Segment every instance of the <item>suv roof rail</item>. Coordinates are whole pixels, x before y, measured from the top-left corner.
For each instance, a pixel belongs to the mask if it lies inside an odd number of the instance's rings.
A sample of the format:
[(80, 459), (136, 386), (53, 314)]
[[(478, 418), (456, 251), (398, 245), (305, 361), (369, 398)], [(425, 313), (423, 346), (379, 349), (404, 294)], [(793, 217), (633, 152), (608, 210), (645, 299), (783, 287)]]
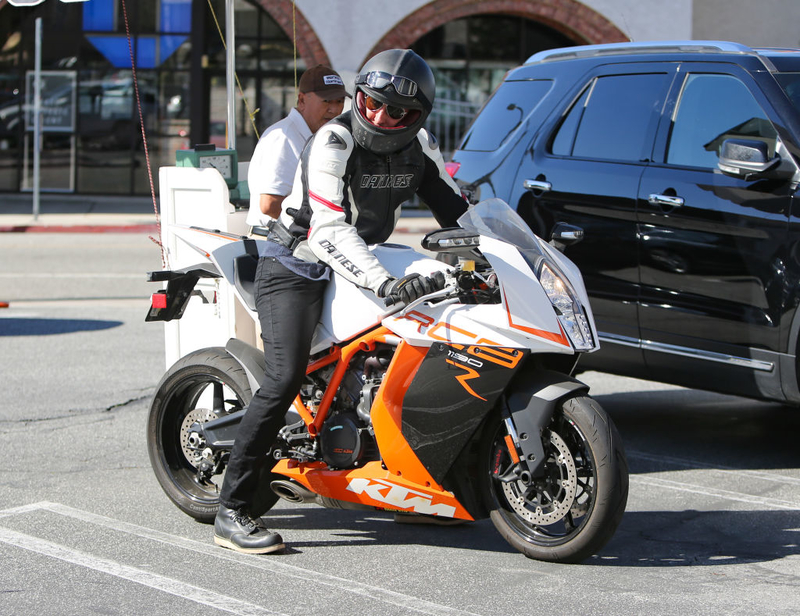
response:
[(745, 45), (726, 41), (679, 40), (675, 41), (655, 41), (616, 43), (557, 48), (541, 51), (529, 57), (525, 64), (540, 62), (593, 57), (604, 55), (615, 55), (633, 53), (695, 52), (704, 53), (737, 53), (758, 55), (754, 49)]

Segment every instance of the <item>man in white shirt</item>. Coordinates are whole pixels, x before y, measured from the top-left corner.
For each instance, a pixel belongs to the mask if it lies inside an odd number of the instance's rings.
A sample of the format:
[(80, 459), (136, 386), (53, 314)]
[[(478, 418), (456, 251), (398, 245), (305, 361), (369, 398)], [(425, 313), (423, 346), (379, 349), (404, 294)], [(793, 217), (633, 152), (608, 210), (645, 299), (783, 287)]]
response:
[(346, 91), (342, 80), (338, 73), (329, 67), (320, 64), (305, 71), (300, 80), (297, 105), (288, 116), (269, 127), (261, 136), (249, 165), (248, 182), (250, 193), (250, 207), (246, 221), (249, 226), (266, 226), (268, 222), (280, 215), (282, 202), (291, 190), (300, 156), (306, 142), (322, 125), (342, 113)]

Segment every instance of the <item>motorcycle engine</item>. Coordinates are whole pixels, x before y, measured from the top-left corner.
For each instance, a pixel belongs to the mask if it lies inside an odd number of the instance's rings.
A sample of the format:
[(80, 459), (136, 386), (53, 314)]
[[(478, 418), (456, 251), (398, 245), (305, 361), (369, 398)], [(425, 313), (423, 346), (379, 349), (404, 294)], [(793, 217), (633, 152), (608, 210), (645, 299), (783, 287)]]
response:
[(325, 423), (319, 435), (320, 450), (323, 459), (329, 467), (339, 469), (352, 468), (358, 465), (362, 458), (372, 459), (378, 453), (374, 443), (374, 435), (371, 424), (370, 410), (375, 396), (391, 359), (393, 350), (390, 346), (365, 355), (352, 363), (343, 380), (336, 399), (335, 408)]
[(365, 442), (365, 436), (359, 426), (358, 416), (353, 413), (340, 413), (325, 422), (319, 437), (323, 459), (332, 468), (350, 468), (356, 465), (363, 454)]

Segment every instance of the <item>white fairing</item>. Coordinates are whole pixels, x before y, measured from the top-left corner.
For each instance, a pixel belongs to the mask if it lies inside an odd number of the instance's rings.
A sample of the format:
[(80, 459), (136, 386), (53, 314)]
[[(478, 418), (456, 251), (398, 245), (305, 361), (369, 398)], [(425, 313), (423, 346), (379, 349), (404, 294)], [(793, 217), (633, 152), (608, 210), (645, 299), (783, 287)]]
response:
[[(312, 342), (312, 354), (325, 349), (331, 345), (344, 341), (378, 324), (386, 314), (387, 310), (383, 303), (372, 291), (355, 286), (339, 275), (334, 273), (326, 291), (323, 312)], [(435, 271), (444, 271), (447, 267), (442, 263), (424, 256), (408, 247), (394, 244), (385, 244), (370, 247), (373, 253), (387, 270), (396, 278), (400, 278), (410, 273), (429, 275)]]
[[(588, 341), (581, 350), (590, 351), (598, 349), (596, 330), (584, 284), (576, 266), (562, 254), (533, 235), (522, 221), (513, 221), (514, 212), (500, 201), (501, 207), (484, 213), (495, 216), (496, 227), (486, 227), (480, 237), (480, 251), (488, 260), (496, 275), (501, 294), (500, 303), (462, 304), (455, 299), (440, 301), (418, 301), (405, 308), (387, 307), (372, 291), (360, 288), (334, 273), (326, 292), (323, 313), (312, 342), (312, 353), (318, 352), (345, 341), (381, 323), (402, 339), (415, 346), (429, 346), (435, 342), (444, 342), (529, 349), (534, 352), (573, 354), (580, 347), (565, 328), (537, 275), (532, 269), (532, 263), (547, 262), (571, 291), (570, 295), (584, 313)], [(176, 231), (176, 235), (214, 263), (230, 284), (234, 281), (233, 259), (245, 253), (244, 242), (204, 230), (183, 228)], [(404, 246), (385, 244), (369, 247), (386, 269), (397, 278), (413, 272), (428, 276), (435, 271), (450, 272), (449, 266)], [(498, 232), (508, 233), (515, 241), (499, 237)], [(460, 220), (462, 226), (470, 227), (469, 220)], [(471, 229), (480, 230), (480, 223)]]
[[(423, 304), (387, 318), (384, 324), (413, 345), (427, 346), (437, 341), (530, 349), (535, 352), (574, 353), (573, 347), (560, 325), (550, 301), (530, 268), (516, 248), (493, 238), (481, 237), (481, 252), (488, 258), (496, 273), (500, 282), (503, 301), (499, 304), (483, 304), (475, 305), (453, 304), (442, 306)], [(584, 289), (581, 299), (588, 304)]]

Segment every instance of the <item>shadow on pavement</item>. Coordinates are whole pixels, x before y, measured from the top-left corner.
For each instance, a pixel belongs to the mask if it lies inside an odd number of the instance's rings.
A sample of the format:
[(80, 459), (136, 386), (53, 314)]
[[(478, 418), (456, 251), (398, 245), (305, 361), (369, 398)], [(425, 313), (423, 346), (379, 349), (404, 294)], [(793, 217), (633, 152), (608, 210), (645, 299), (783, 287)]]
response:
[(12, 317), (8, 318), (0, 318), (0, 337), (7, 336), (37, 336), (54, 335), (78, 332), (107, 330), (124, 324), (120, 321), (115, 321), (88, 319), (57, 319), (22, 317)]
[[(713, 566), (772, 561), (800, 554), (800, 544), (797, 529), (800, 524), (800, 511), (687, 511), (627, 512), (614, 537), (600, 553), (584, 561), (583, 565), (629, 567)], [(282, 533), (288, 544), (287, 554), (302, 552), (304, 548), (368, 545), (415, 545), (473, 550), (501, 553), (517, 553), (496, 531), (489, 519), (452, 527), (395, 524), (390, 517), (375, 513), (324, 509), (314, 506), (304, 508), (278, 509), (266, 516), (267, 527)], [(341, 538), (319, 541), (292, 541), (292, 531), (330, 529), (332, 536)], [(520, 567), (528, 560), (519, 553)]]

